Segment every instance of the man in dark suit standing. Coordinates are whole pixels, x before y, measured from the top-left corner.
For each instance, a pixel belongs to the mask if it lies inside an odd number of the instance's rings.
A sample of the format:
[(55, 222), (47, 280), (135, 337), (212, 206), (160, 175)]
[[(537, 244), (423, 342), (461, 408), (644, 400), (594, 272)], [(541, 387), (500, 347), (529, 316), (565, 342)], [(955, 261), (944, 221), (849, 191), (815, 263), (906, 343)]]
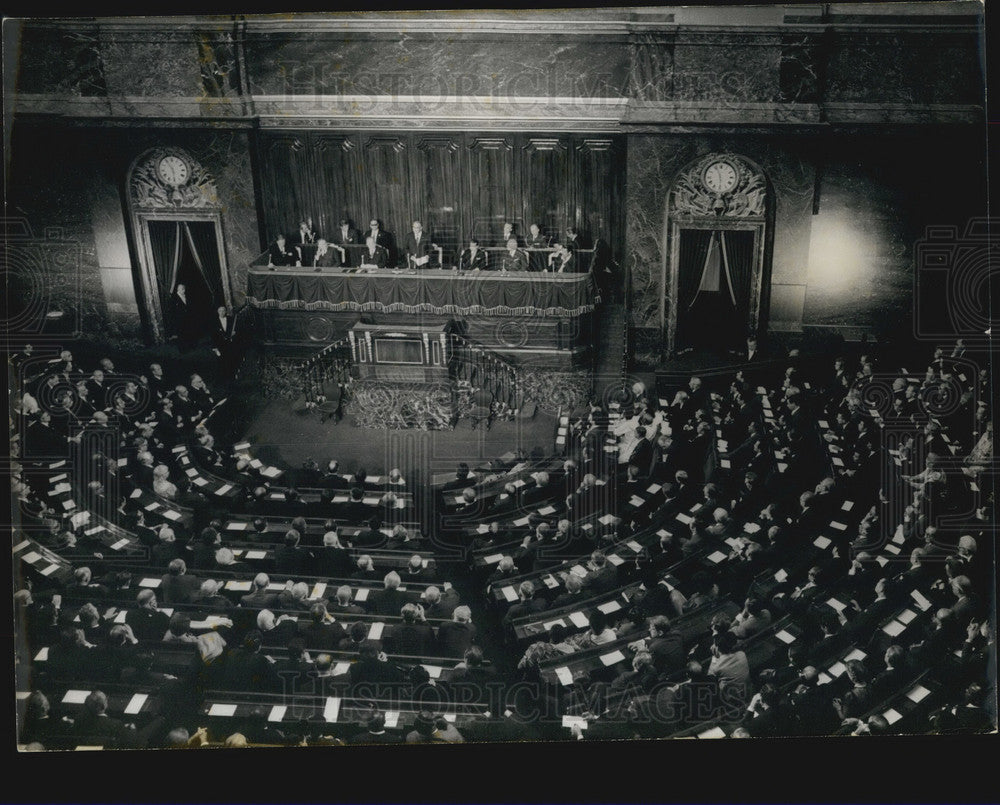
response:
[(218, 306), (217, 315), (213, 325), (212, 336), (214, 350), (220, 359), (220, 368), (222, 376), (226, 379), (230, 379), (234, 376), (239, 360), (239, 346), (241, 333), (237, 334), (238, 318), (232, 310), (224, 306)]
[[(537, 223), (532, 223), (529, 227), (529, 234), (525, 243), (526, 248), (531, 249), (546, 249), (550, 247), (551, 239), (543, 234)], [(529, 270), (536, 271), (543, 271), (546, 266), (545, 253), (538, 251), (531, 251), (529, 254)]]
[(366, 239), (366, 249), (360, 253), (360, 263), (362, 267), (369, 267), (384, 268), (389, 262), (389, 254), (386, 248), (378, 244), (376, 239), (369, 235)]
[(359, 233), (351, 224), (350, 219), (340, 219), (339, 228), (332, 234), (330, 240), (335, 249), (340, 252), (341, 260), (341, 265), (347, 267), (353, 265), (352, 256), (352, 250), (345, 247), (361, 245), (363, 242)]
[(479, 241), (475, 238), (471, 238), (469, 242), (469, 247), (460, 254), (458, 269), (463, 270), (484, 270), (488, 269), (489, 263), (488, 253), (480, 247)]
[(430, 252), (437, 248), (428, 233), (424, 231), (420, 221), (414, 221), (412, 225), (412, 231), (407, 235), (404, 248), (406, 255), (407, 267), (415, 269), (427, 269), (430, 265)]

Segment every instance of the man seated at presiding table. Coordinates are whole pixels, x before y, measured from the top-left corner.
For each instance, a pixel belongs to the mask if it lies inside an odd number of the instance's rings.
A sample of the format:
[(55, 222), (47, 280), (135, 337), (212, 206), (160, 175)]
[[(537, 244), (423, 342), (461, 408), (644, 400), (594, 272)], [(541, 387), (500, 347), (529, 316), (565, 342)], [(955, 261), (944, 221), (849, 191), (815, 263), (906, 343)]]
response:
[(362, 268), (383, 268), (387, 266), (388, 262), (388, 252), (384, 246), (378, 245), (373, 237), (369, 236), (365, 242), (366, 248), (360, 253), (360, 264)]
[(286, 242), (285, 233), (279, 233), (274, 243), (271, 244), (268, 251), (268, 267), (283, 266), (295, 266), (300, 264), (299, 255), (297, 250)]
[(463, 250), (459, 257), (458, 269), (463, 271), (468, 270), (479, 271), (489, 269), (489, 257), (487, 252), (480, 247), (479, 239), (471, 238), (467, 249)]
[[(512, 237), (506, 241), (506, 250), (500, 254), (499, 261), (499, 270), (503, 273), (511, 271), (528, 271), (528, 254), (518, 247), (516, 238)], [(498, 264), (494, 263), (494, 267)]]
[(317, 269), (328, 267), (340, 266), (343, 262), (344, 258), (344, 250), (339, 250), (335, 251), (337, 247), (331, 247), (328, 241), (321, 237), (317, 242), (315, 252), (312, 258), (311, 265)]

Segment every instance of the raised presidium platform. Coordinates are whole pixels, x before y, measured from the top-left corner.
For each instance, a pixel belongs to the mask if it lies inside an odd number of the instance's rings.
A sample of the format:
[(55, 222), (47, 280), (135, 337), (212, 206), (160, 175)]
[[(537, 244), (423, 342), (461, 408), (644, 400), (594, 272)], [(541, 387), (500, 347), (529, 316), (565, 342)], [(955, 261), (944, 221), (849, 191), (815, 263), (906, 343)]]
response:
[(307, 355), (321, 346), (342, 339), (356, 323), (401, 326), (443, 326), (451, 322), (456, 332), (515, 364), (567, 369), (584, 364), (591, 351), (594, 310), (599, 303), (597, 287), (590, 271), (564, 274), (529, 271), (502, 273), (495, 271), (468, 272), (433, 264), (420, 270), (341, 268), (268, 268), (265, 255), (249, 266), (247, 302), (256, 312), (258, 337), (265, 345), (290, 354)]

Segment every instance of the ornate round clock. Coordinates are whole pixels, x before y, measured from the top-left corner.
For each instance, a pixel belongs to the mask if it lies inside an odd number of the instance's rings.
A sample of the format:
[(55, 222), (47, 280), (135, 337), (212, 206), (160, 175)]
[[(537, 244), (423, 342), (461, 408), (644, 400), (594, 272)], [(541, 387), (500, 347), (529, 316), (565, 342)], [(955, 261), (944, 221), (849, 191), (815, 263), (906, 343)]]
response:
[(739, 176), (736, 167), (728, 161), (718, 160), (708, 165), (703, 172), (702, 181), (707, 189), (717, 194), (723, 194), (732, 191), (737, 185)]
[(190, 177), (191, 172), (187, 161), (176, 155), (171, 154), (161, 158), (157, 164), (156, 169), (157, 175), (164, 184), (177, 188), (186, 183)]

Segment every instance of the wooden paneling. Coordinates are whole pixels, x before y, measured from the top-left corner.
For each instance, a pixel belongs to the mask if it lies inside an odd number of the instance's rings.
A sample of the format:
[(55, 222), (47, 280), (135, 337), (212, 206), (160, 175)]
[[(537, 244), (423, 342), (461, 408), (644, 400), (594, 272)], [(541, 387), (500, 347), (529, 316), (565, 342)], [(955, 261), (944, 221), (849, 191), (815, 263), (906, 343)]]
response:
[(570, 157), (567, 138), (546, 138), (530, 137), (522, 150), (521, 166), (522, 170), (521, 183), (525, 216), (524, 226), (520, 228), (520, 234), (526, 235), (528, 226), (532, 223), (538, 223), (543, 233), (556, 242), (560, 240), (570, 218), (567, 204), (572, 200), (571, 174), (569, 169)]
[(512, 221), (522, 232), (515, 202), (517, 194), (512, 138), (477, 137), (469, 144), (470, 162), (469, 180), (471, 184), (470, 201), (471, 221), (467, 222), (472, 236), (477, 237), (484, 245), (499, 245), (505, 221)]
[(424, 226), (430, 233), (433, 242), (442, 247), (446, 263), (456, 262), (462, 246), (463, 228), (462, 214), (464, 205), (463, 181), (463, 150), (458, 140), (449, 136), (441, 137), (420, 137), (414, 151), (414, 173), (411, 178), (414, 188), (421, 188), (414, 196), (423, 205), (414, 217), (422, 218)]
[(303, 135), (270, 137), (263, 141), (262, 175), (263, 199), (268, 242), (273, 241), (279, 231), (290, 233), (297, 230), (299, 221), (310, 214), (314, 216), (316, 186), (311, 149), (307, 148), (307, 138)]
[(619, 255), (623, 236), (621, 207), (624, 202), (624, 149), (620, 139), (569, 135), (394, 132), (313, 132), (289, 134), (261, 134), (260, 147), (264, 215), (270, 240), (277, 231), (294, 232), (303, 216), (311, 215), (319, 234), (332, 234), (341, 218), (349, 218), (362, 231), (374, 214), (400, 243), (409, 231), (413, 220), (422, 220), (435, 242), (445, 248), (445, 262), (452, 262), (470, 237), (477, 236), (484, 245), (498, 244), (504, 221), (513, 221), (522, 237), (532, 221), (539, 223), (547, 234), (560, 239), (568, 226), (577, 226), (587, 237), (606, 237)]

